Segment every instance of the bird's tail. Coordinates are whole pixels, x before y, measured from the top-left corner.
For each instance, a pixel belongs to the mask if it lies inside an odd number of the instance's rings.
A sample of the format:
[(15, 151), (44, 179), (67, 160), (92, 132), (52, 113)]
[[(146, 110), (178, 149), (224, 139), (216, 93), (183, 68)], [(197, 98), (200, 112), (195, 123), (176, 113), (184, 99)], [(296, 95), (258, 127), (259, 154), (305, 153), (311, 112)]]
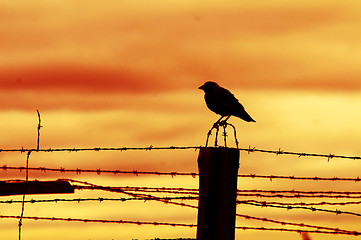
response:
[(242, 119), (248, 122), (257, 122), (248, 114), (245, 116), (241, 117)]
[(256, 122), (243, 108), (243, 111), (239, 111), (236, 116), (244, 120), (244, 121), (251, 122)]

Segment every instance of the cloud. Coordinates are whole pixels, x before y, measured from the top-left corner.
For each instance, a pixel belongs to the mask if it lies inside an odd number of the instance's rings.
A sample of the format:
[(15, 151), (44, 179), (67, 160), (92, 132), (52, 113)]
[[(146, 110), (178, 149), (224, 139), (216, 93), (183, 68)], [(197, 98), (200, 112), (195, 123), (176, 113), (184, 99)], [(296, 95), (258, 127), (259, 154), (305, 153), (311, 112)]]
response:
[(54, 65), (39, 66), (33, 67), (23, 67), (12, 69), (4, 69), (0, 70), (1, 74), (0, 88), (3, 90), (25, 90), (44, 91), (51, 90), (85, 92), (96, 92), (100, 93), (105, 92), (148, 92), (157, 91), (163, 88), (165, 84), (153, 80), (151, 76), (147, 76), (141, 73), (137, 73), (130, 70), (116, 69), (109, 69), (105, 67), (99, 67), (79, 65), (54, 64)]
[[(189, 89), (207, 80), (213, 80), (231, 84), (235, 87), (253, 89), (266, 88), (342, 89), (346, 90), (361, 89), (361, 84), (358, 80), (361, 75), (358, 65), (361, 55), (352, 49), (358, 49), (360, 36), (353, 31), (360, 28), (358, 19), (346, 5), (341, 4), (335, 8), (325, 8), (321, 5), (304, 3), (294, 5), (286, 4), (282, 1), (274, 1), (266, 8), (255, 3), (241, 4), (232, 7), (231, 4), (204, 7), (198, 3), (180, 4), (179, 8), (164, 12), (163, 4), (156, 4), (152, 7), (135, 8), (132, 4), (102, 4), (102, 11), (97, 11), (98, 6), (91, 4), (79, 14), (82, 3), (68, 6), (57, 3), (49, 4), (37, 8), (33, 5), (19, 6), (11, 4), (3, 9), (1, 18), (7, 23), (0, 30), (2, 41), (0, 61), (0, 88), (4, 90), (31, 90), (39, 92), (57, 90), (73, 92), (89, 92), (101, 94), (110, 92), (125, 93), (136, 93), (169, 91)], [(59, 9), (55, 14), (52, 10), (55, 6)]]

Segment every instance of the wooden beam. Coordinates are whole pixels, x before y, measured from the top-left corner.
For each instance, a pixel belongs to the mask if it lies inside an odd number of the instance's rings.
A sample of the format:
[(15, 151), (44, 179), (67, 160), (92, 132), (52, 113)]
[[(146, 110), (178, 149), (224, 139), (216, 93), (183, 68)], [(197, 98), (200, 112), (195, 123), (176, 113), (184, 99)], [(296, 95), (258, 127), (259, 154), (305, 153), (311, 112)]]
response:
[(68, 181), (58, 180), (56, 181), (28, 181), (25, 188), (25, 181), (0, 181), (0, 196), (20, 195), (24, 194), (25, 189), (27, 194), (57, 194), (70, 193), (74, 193), (74, 188)]

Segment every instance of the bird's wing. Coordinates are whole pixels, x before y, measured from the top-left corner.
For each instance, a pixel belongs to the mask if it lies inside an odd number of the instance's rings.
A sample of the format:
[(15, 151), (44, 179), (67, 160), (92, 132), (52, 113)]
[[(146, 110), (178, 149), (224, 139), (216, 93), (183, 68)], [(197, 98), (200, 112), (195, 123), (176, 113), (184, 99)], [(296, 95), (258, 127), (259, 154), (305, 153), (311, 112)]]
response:
[(218, 91), (218, 96), (219, 94), (220, 99), (224, 104), (228, 105), (228, 104), (232, 105), (237, 104), (239, 103), (238, 99), (236, 99), (232, 93), (228, 90), (224, 88), (220, 88)]

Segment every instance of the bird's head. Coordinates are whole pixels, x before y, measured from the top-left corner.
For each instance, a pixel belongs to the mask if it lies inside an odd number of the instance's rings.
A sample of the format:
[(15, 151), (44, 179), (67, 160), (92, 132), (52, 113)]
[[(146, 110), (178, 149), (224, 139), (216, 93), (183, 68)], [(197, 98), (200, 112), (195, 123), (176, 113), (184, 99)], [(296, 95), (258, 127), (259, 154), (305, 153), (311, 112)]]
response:
[(205, 82), (202, 86), (201, 86), (197, 89), (200, 89), (204, 91), (205, 92), (211, 92), (219, 88), (219, 85), (217, 83), (210, 81)]

